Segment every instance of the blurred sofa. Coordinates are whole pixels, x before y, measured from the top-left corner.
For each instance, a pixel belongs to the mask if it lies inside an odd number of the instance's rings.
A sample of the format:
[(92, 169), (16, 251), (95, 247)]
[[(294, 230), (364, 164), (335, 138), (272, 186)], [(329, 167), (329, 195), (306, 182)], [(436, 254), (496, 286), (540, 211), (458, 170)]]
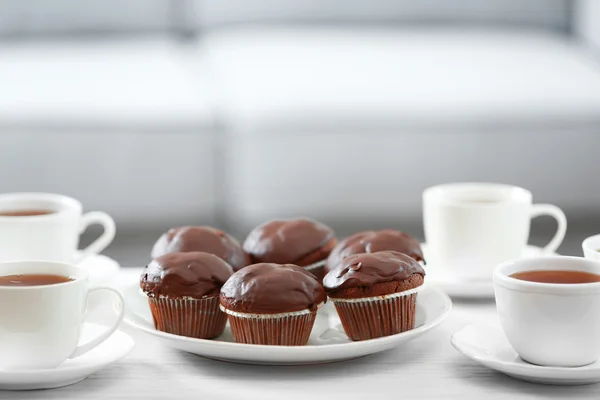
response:
[[(136, 1), (126, 2), (132, 14), (128, 24), (121, 13), (112, 28), (123, 33), (52, 40), (16, 40), (23, 25), (4, 26), (6, 40), (0, 43), (0, 191), (56, 191), (81, 198), (88, 209), (102, 209), (112, 214), (121, 227), (139, 227), (204, 221), (243, 229), (272, 216), (305, 214), (334, 223), (357, 224), (420, 221), (420, 194), (427, 186), (450, 181), (499, 181), (525, 186), (534, 192), (535, 200), (557, 204), (573, 216), (599, 216), (600, 186), (593, 184), (600, 145), (600, 60), (598, 56), (600, 9), (596, 1), (543, 0), (443, 1), (278, 1), (192, 0), (178, 3), (180, 32), (160, 18), (172, 2), (155, 0), (145, 4), (139, 35), (129, 32), (136, 22)], [(54, 23), (40, 24), (28, 28), (56, 33), (70, 24), (69, 19)], [(7, 14), (27, 11), (0, 3), (0, 19), (15, 21)], [(97, 11), (90, 7), (90, 25), (98, 31)], [(74, 31), (87, 29), (80, 16), (73, 24)]]

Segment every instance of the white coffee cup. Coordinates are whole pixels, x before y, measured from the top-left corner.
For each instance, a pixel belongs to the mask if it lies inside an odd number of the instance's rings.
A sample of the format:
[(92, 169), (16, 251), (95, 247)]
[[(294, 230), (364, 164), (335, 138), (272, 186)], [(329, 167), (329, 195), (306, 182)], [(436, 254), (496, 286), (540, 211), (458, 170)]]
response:
[[(64, 263), (45, 261), (0, 262), (0, 276), (42, 274), (70, 277), (71, 281), (56, 284), (33, 286), (0, 286), (0, 369), (43, 369), (56, 367), (66, 360), (80, 356), (93, 349), (114, 333), (123, 318), (125, 299), (119, 291), (110, 287), (99, 287), (89, 288), (88, 272), (76, 266)], [(117, 297), (120, 304), (118, 316), (111, 326), (104, 333), (87, 343), (78, 346), (81, 327), (87, 307), (88, 294), (101, 290), (112, 291)]]
[(583, 241), (582, 246), (584, 255), (586, 259), (596, 260), (600, 261), (600, 233), (599, 235), (595, 235), (587, 238)]
[[(63, 195), (44, 193), (11, 193), (0, 195), (0, 213), (28, 210), (47, 210), (53, 212), (48, 214), (28, 216), (0, 216), (0, 261), (34, 260), (46, 260), (77, 263), (90, 256), (98, 253), (105, 249), (112, 241), (115, 235), (115, 224), (111, 217), (106, 213), (95, 211), (82, 214), (82, 205), (79, 201)], [(76, 254), (80, 235), (92, 224), (101, 224), (104, 228), (103, 234), (85, 249)]]
[(553, 253), (561, 243), (565, 235), (567, 222), (564, 214), (558, 207), (547, 204), (532, 204), (532, 194), (528, 190), (515, 186), (491, 183), (451, 183), (432, 187), (425, 190), (423, 196), (423, 213), (425, 234), (428, 250), (426, 256), (428, 264), (434, 267), (441, 266), (455, 278), (469, 280), (490, 280), (495, 266), (504, 261), (520, 257), (528, 241), (531, 218), (549, 214), (558, 221), (558, 229), (551, 241), (543, 249), (543, 253)]
[(577, 284), (553, 284), (525, 281), (510, 277), (513, 273), (536, 270), (569, 270), (582, 271), (600, 274), (600, 262), (577, 257), (548, 256), (544, 257), (512, 260), (501, 264), (495, 269), (493, 277), (497, 310), (502, 327), (511, 345), (523, 360), (537, 365), (567, 367), (583, 366), (595, 362), (600, 356), (600, 282)]

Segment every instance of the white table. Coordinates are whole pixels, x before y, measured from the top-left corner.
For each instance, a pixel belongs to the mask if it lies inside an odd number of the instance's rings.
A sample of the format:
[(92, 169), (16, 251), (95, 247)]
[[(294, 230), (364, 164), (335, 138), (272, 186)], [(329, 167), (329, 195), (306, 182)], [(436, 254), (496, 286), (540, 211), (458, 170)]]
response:
[[(125, 325), (121, 328), (135, 338), (136, 346), (131, 355), (114, 366), (102, 371), (75, 385), (53, 390), (30, 392), (0, 392), (0, 399), (136, 399), (219, 400), (223, 399), (300, 400), (332, 399), (357, 400), (383, 399), (406, 400), (418, 398), (429, 399), (486, 399), (591, 398), (597, 399), (600, 392), (600, 385), (572, 387), (555, 387), (521, 382), (480, 366), (465, 358), (453, 349), (449, 341), (452, 332), (473, 321), (493, 321), (496, 317), (493, 302), (455, 302), (450, 316), (442, 325), (404, 347), (355, 360), (325, 365), (290, 367), (279, 367), (240, 365), (210, 360), (169, 348), (154, 338), (145, 335)], [(131, 269), (121, 272), (119, 282), (131, 282), (137, 279), (140, 270)], [(98, 314), (95, 319), (103, 319)]]

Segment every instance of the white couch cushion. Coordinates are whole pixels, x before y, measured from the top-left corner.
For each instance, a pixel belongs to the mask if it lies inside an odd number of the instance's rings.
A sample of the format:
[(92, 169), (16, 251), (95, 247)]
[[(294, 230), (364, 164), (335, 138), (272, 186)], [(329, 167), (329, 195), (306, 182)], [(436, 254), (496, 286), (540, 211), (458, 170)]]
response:
[(574, 31), (580, 35), (582, 39), (594, 47), (594, 51), (598, 51), (600, 47), (600, 2), (593, 0), (579, 0), (575, 2), (574, 18)]
[(213, 109), (202, 68), (203, 64), (201, 55), (191, 54), (184, 45), (178, 45), (165, 40), (80, 41), (66, 43), (8, 42), (0, 46), (0, 79), (2, 83), (0, 93), (0, 127), (38, 127), (49, 130), (54, 127), (109, 128), (124, 128), (159, 130), (189, 130), (200, 131), (213, 125)]
[(38, 191), (62, 193), (73, 196), (81, 200), (86, 210), (102, 210), (111, 214), (117, 223), (118, 228), (162, 226), (213, 222), (215, 217), (215, 201), (213, 145), (213, 136), (193, 133), (171, 132), (159, 134), (149, 134), (143, 131), (99, 130), (92, 133), (65, 129), (51, 134), (18, 130), (3, 130), (0, 136), (0, 148), (2, 152), (0, 159), (0, 192)]
[(294, 0), (190, 0), (195, 7), (189, 7), (193, 17), (205, 26), (258, 23), (309, 23), (352, 23), (357, 24), (416, 23), (420, 25), (459, 24), (472, 24), (541, 27), (564, 31), (569, 27), (571, 0), (419, 0)]
[(4, 151), (0, 163), (0, 192), (23, 191), (46, 191), (64, 193), (80, 198), (87, 209), (102, 209), (113, 215), (119, 227), (209, 222), (215, 217), (214, 162), (214, 112), (203, 68), (202, 56), (167, 41), (157, 40), (61, 43), (5, 43), (0, 46), (0, 147)]
[(500, 124), (545, 126), (596, 121), (600, 119), (600, 63), (588, 56), (577, 43), (553, 34), (522, 31), (429, 30), (345, 30), (272, 28), (274, 29), (232, 30), (210, 35), (205, 43), (209, 61), (220, 92), (220, 110), (236, 131), (279, 134), (298, 127), (316, 127), (332, 130), (361, 126), (410, 127)]
[(172, 8), (176, 3), (169, 0), (86, 0), (82, 1), (62, 0), (32, 0), (22, 1), (0, 0), (0, 34), (18, 35), (23, 33), (28, 35), (35, 34), (41, 35), (56, 34), (72, 34), (82, 32), (126, 32), (155, 31), (167, 32), (173, 28)]
[(224, 164), (227, 168), (225, 182), (228, 216), (235, 225), (248, 229), (269, 218), (302, 215), (345, 224), (353, 223), (398, 225), (402, 223), (417, 224), (421, 222), (421, 192), (429, 186), (456, 181), (495, 182), (519, 185), (531, 189), (535, 202), (556, 204), (567, 212), (568, 217), (598, 218), (598, 209), (592, 205), (600, 203), (600, 185), (589, 184), (595, 176), (600, 142), (600, 128), (578, 129), (518, 129), (511, 127), (492, 131), (476, 129), (429, 131), (384, 129), (350, 130), (344, 134), (309, 130), (297, 130), (295, 134), (262, 137), (240, 136), (230, 142)]
[(223, 161), (228, 215), (237, 226), (249, 227), (271, 217), (301, 215), (346, 222), (358, 220), (394, 224), (404, 222), (418, 223), (421, 218), (421, 193), (427, 186), (452, 181), (493, 181), (522, 185), (534, 191), (535, 201), (555, 203), (573, 215), (590, 213), (590, 204), (600, 201), (600, 186), (589, 184), (600, 143), (600, 66), (575, 44), (558, 37), (528, 32), (388, 31), (263, 30), (226, 32), (210, 37), (207, 43), (211, 65), (223, 94), (218, 105), (232, 135)]

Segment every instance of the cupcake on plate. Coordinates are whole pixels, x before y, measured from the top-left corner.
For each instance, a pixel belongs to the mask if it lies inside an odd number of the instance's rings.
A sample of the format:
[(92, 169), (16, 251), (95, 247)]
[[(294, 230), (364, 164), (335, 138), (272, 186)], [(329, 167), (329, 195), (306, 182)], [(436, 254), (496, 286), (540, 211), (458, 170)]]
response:
[(325, 261), (337, 243), (334, 231), (326, 225), (308, 218), (296, 218), (298, 219), (274, 220), (269, 221), (252, 230), (244, 242), (243, 248), (250, 256), (253, 263), (265, 263), (292, 264), (304, 267), (316, 276), (319, 281), (323, 279)]
[(226, 324), (226, 315), (219, 309), (219, 295), (221, 288), (233, 273), (232, 267), (220, 258), (212, 254), (200, 252), (166, 254), (155, 259), (145, 268), (140, 278), (140, 287), (147, 296), (155, 327), (158, 330), (178, 335), (206, 339), (217, 337), (222, 334)]
[(220, 297), (221, 309), (227, 314), (234, 340), (239, 343), (271, 345), (301, 346), (307, 343), (319, 308), (325, 303), (327, 297), (322, 286), (313, 275), (301, 267), (294, 265), (282, 265), (271, 263), (258, 263), (247, 267), (233, 274), (221, 289)]
[(417, 294), (424, 282), (425, 271), (419, 263), (405, 254), (393, 251), (382, 251), (374, 253), (365, 253), (352, 255), (340, 261), (325, 277), (323, 283), (329, 297), (337, 311), (345, 331), (349, 338), (355, 341), (371, 339), (400, 333), (414, 328), (415, 320)]
[(339, 242), (330, 254), (325, 267), (325, 273), (329, 272), (332, 268), (339, 264), (343, 259), (351, 255), (363, 253), (373, 253), (381, 251), (396, 251), (407, 255), (419, 262), (425, 262), (420, 244), (415, 238), (408, 234), (397, 230), (389, 229), (375, 231), (367, 231), (359, 232)]
[(151, 254), (153, 259), (169, 253), (184, 252), (203, 252), (213, 254), (219, 257), (228, 263), (236, 271), (250, 264), (250, 258), (244, 251), (238, 241), (227, 233), (211, 227), (205, 226), (184, 226), (170, 229), (160, 237), (153, 247)]

